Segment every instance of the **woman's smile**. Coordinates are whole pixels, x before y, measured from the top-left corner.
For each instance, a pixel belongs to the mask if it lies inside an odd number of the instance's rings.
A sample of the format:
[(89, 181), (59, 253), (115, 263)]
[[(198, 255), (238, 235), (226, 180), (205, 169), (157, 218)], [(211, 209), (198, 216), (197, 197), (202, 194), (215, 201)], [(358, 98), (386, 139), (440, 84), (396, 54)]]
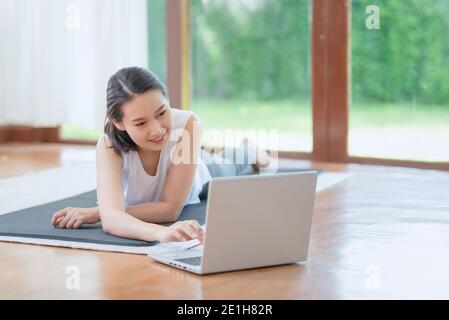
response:
[(166, 135), (166, 130), (163, 134), (158, 137), (154, 139), (148, 140), (149, 141), (152, 143), (156, 144), (160, 144), (164, 142)]

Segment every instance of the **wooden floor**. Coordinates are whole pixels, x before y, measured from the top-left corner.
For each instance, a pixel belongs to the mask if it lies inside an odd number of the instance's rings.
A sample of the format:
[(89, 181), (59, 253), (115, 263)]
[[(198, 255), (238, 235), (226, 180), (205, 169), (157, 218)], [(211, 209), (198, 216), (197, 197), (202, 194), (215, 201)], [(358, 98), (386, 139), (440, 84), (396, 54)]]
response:
[[(352, 172), (354, 176), (341, 184), (318, 195), (316, 201), (309, 258), (307, 263), (273, 267), (203, 276), (198, 276), (154, 262), (145, 256), (7, 243), (0, 243), (0, 299), (18, 298), (33, 299), (51, 298), (59, 299), (251, 299), (348, 299), (449, 298), (449, 172), (355, 165), (345, 165), (299, 161), (306, 167), (324, 168), (330, 171)], [(94, 161), (94, 147), (50, 144), (0, 144), (0, 179), (78, 161)], [(66, 288), (67, 266), (78, 266), (80, 273), (80, 288), (71, 290)]]

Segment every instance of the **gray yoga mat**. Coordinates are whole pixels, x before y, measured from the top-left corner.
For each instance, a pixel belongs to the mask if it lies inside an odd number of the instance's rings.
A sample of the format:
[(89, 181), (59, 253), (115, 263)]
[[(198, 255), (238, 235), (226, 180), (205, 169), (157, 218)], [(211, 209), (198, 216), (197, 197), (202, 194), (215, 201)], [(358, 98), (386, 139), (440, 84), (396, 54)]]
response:
[[(96, 207), (96, 190), (92, 190), (84, 193), (60, 200), (29, 208), (20, 210), (2, 215), (0, 215), (0, 236), (70, 241), (120, 246), (141, 247), (155, 245), (159, 241), (148, 242), (118, 237), (104, 233), (100, 223), (83, 225), (78, 229), (63, 229), (54, 227), (51, 223), (51, 218), (53, 213), (67, 207)], [(195, 219), (201, 224), (205, 224), (205, 214), (207, 203), (207, 198), (201, 202), (202, 203), (185, 206), (178, 220), (186, 220)], [(277, 173), (286, 172), (311, 171), (310, 169), (279, 169)], [(320, 173), (324, 170), (316, 170)]]
[[(64, 229), (54, 227), (51, 223), (51, 218), (53, 213), (66, 207), (96, 207), (96, 190), (92, 190), (75, 196), (33, 207), (5, 214), (0, 216), (0, 236), (7, 236), (31, 238), (59, 240), (103, 244), (122, 246), (132, 246), (136, 247), (153, 245), (159, 242), (148, 242), (118, 237), (104, 233), (102, 229), (101, 223), (83, 225), (78, 229)], [(185, 206), (178, 220), (183, 220), (196, 219), (200, 224), (204, 223), (207, 200), (202, 203)]]

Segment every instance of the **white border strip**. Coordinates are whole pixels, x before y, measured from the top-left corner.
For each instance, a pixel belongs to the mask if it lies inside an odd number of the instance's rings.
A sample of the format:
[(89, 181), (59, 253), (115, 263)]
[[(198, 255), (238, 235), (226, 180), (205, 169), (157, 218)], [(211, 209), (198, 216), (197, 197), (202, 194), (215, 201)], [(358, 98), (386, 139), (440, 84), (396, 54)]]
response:
[(136, 254), (140, 254), (145, 255), (150, 252), (150, 248), (153, 246), (138, 247), (128, 246), (122, 246), (81, 242), (69, 241), (50, 239), (33, 238), (23, 237), (0, 236), (0, 241), (25, 244), (42, 245), (60, 247), (78, 249), (91, 250), (113, 252)]

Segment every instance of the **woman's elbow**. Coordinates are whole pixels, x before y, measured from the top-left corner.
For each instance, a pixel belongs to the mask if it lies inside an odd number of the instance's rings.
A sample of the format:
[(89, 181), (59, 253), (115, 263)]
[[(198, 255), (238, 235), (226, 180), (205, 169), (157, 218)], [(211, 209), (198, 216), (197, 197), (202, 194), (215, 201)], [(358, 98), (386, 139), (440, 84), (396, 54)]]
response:
[(168, 222), (176, 222), (181, 213), (183, 209), (183, 204), (172, 204), (174, 205), (170, 206), (170, 215), (169, 213), (170, 219), (171, 221)]
[(112, 235), (117, 235), (118, 232), (116, 223), (114, 223), (114, 219), (113, 218), (109, 216), (101, 215), (101, 211), (100, 213), (101, 221), (102, 228), (104, 233)]
[(128, 237), (124, 230), (122, 226), (116, 223), (107, 223), (103, 224), (102, 222), (102, 228), (104, 233), (110, 235), (118, 237)]
[(103, 232), (110, 235), (114, 235), (115, 231), (113, 227), (110, 223), (105, 223), (107, 222), (102, 220), (102, 226)]

